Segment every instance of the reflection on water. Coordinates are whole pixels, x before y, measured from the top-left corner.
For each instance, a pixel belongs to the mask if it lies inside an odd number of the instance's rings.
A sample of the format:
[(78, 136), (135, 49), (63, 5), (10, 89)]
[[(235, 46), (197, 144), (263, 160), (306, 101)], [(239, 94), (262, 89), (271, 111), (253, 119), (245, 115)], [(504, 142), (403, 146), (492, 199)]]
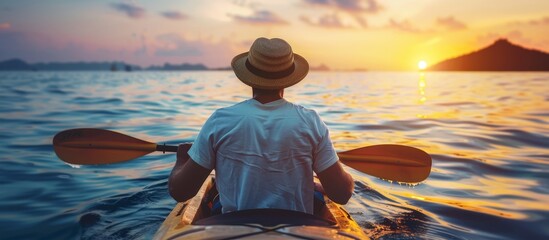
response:
[(426, 94), (425, 93), (426, 87), (425, 72), (420, 72), (419, 75), (419, 84), (418, 82), (419, 90), (419, 102), (420, 104), (424, 104), (427, 100)]
[[(346, 208), (371, 237), (390, 239), (412, 238), (439, 239), (547, 239), (549, 235), (549, 165), (549, 73), (467, 73), (313, 72), (301, 83), (285, 91), (286, 99), (317, 110), (329, 127), (336, 149), (345, 150), (374, 144), (393, 143), (418, 147), (430, 153), (434, 159), (430, 178), (416, 186), (401, 185), (374, 178), (352, 170), (356, 181), (355, 195)], [(0, 231), (6, 239), (91, 239), (149, 239), (174, 204), (166, 189), (167, 177), (174, 161), (174, 155), (157, 153), (128, 162), (105, 166), (82, 166), (74, 168), (58, 160), (52, 150), (51, 139), (55, 133), (68, 128), (87, 127), (105, 128), (120, 131), (145, 140), (170, 144), (192, 141), (207, 118), (214, 110), (249, 98), (251, 90), (237, 80), (232, 72), (134, 72), (130, 73), (70, 72), (0, 73), (0, 119), (2, 123), (0, 151), (2, 158), (0, 180), (4, 193), (0, 198)]]

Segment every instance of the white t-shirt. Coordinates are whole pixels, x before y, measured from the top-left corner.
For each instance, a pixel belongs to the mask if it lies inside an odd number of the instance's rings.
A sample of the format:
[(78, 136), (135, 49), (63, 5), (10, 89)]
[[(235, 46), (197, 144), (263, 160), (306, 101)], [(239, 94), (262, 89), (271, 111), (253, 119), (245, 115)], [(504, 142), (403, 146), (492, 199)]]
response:
[(216, 110), (205, 123), (188, 153), (196, 163), (208, 169), (215, 169), (217, 186), (223, 213), (246, 209), (269, 208), (285, 209), (313, 213), (313, 194), (314, 190), (313, 171), (319, 173), (336, 163), (338, 158), (329, 136), (329, 131), (316, 112), (282, 99), (263, 104), (254, 99), (250, 99), (232, 106)]

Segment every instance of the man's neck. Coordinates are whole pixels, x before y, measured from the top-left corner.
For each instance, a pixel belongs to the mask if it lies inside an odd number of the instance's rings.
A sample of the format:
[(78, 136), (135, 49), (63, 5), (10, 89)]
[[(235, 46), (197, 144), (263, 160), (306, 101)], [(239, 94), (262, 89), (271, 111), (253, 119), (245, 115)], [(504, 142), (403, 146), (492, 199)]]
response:
[(253, 88), (253, 98), (259, 102), (263, 104), (264, 104), (278, 100), (283, 98), (284, 93), (284, 89), (274, 90), (269, 90), (259, 89)]

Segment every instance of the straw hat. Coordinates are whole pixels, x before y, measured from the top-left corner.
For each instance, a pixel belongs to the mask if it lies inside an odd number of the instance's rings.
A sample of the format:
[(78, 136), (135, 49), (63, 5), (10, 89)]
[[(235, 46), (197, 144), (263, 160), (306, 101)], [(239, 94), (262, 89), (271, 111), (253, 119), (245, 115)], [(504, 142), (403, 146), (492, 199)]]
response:
[(277, 38), (270, 39), (264, 38), (259, 38), (254, 41), (249, 51), (238, 55), (233, 58), (231, 65), (237, 77), (244, 83), (252, 87), (260, 89), (282, 89), (293, 85), (299, 82), (307, 75), (309, 68), (308, 62), (302, 56), (293, 53), (290, 45), (284, 40)]

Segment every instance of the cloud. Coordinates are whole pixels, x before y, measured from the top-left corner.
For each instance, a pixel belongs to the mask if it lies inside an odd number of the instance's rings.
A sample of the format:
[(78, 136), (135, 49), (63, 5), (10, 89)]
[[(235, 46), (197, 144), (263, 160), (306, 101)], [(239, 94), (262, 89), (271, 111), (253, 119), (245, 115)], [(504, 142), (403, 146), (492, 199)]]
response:
[(182, 38), (176, 34), (165, 34), (157, 37), (157, 40), (160, 42), (162, 46), (156, 50), (155, 54), (158, 56), (176, 57), (195, 56), (199, 56), (204, 53), (200, 51), (199, 42), (188, 41)]
[(238, 22), (244, 23), (255, 24), (276, 25), (284, 25), (289, 23), (274, 13), (270, 11), (264, 10), (256, 10), (251, 16), (229, 15), (232, 19)]
[(225, 67), (229, 65), (231, 60), (236, 54), (235, 45), (229, 41), (223, 40), (218, 41), (208, 40), (188, 40), (176, 34), (171, 33), (158, 36), (156, 39), (159, 45), (155, 46), (154, 57), (157, 58), (162, 59), (166, 61), (175, 62), (200, 63), (204, 63), (208, 64), (208, 67)]
[(368, 25), (366, 19), (364, 17), (357, 15), (354, 16), (354, 17), (357, 22), (360, 26), (365, 28), (369, 26)]
[(251, 8), (253, 9), (259, 6), (260, 4), (255, 2), (244, 0), (233, 0), (232, 3), (233, 4), (240, 7), (245, 8)]
[(537, 26), (542, 25), (549, 25), (549, 16), (545, 17), (544, 17), (540, 19), (534, 20), (529, 21), (528, 23), (531, 25)]
[(188, 16), (182, 13), (175, 11), (166, 11), (159, 13), (164, 17), (171, 20), (183, 20), (188, 19)]
[(310, 19), (309, 17), (303, 16), (300, 17), (301, 21), (302, 21), (312, 26), (322, 27), (329, 28), (337, 28), (341, 29), (346, 28), (350, 28), (352, 27), (345, 24), (344, 24), (339, 15), (335, 14), (327, 14), (329, 15), (324, 15), (319, 18), (320, 19), (314, 20)]
[[(334, 11), (338, 13), (344, 13), (349, 15), (354, 18), (357, 24), (364, 28), (368, 27), (367, 21), (363, 15), (366, 14), (374, 14), (379, 12), (383, 10), (383, 8), (378, 2), (378, 0), (302, 0), (304, 4), (308, 7), (319, 7), (327, 9)], [(326, 17), (330, 15), (325, 15), (318, 20), (327, 21), (332, 21), (336, 20), (332, 17), (328, 18)]]
[(390, 28), (395, 29), (406, 32), (415, 33), (419, 33), (424, 32), (420, 29), (419, 29), (411, 24), (408, 20), (404, 20), (399, 22), (393, 19), (390, 19), (387, 27)]
[(2, 30), (6, 30), (11, 28), (11, 24), (7, 22), (3, 23), (0, 23), (0, 31)]
[(507, 26), (512, 27), (532, 26), (533, 27), (542, 27), (549, 26), (549, 16), (544, 16), (546, 17), (540, 17), (535, 19), (527, 20), (520, 20), (512, 21), (507, 23)]
[(450, 30), (459, 30), (466, 29), (467, 27), (463, 22), (456, 20), (453, 16), (449, 16), (445, 18), (437, 18), (436, 23), (438, 24), (436, 25), (442, 26)]
[(129, 17), (135, 19), (145, 18), (145, 13), (146, 13), (145, 9), (136, 5), (124, 3), (114, 3), (110, 5), (113, 9), (125, 14)]
[(384, 8), (375, 0), (303, 0), (305, 4), (313, 6), (324, 7), (338, 10), (353, 13), (377, 13)]

